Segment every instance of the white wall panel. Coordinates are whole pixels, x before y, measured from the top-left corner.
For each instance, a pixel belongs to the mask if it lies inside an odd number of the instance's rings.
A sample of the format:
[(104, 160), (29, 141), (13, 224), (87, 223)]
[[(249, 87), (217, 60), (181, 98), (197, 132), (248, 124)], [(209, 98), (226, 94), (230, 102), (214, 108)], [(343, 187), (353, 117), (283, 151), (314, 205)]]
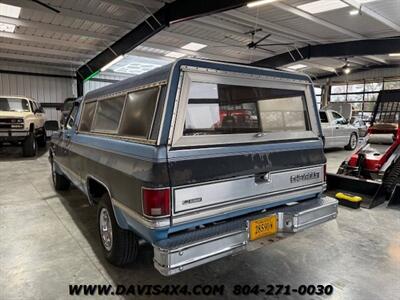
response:
[[(0, 73), (0, 95), (17, 95), (30, 97), (35, 99), (42, 103), (63, 103), (64, 100), (69, 97), (74, 97), (76, 94), (76, 82), (74, 79), (42, 76), (21, 75)], [(59, 113), (54, 108), (46, 108), (46, 115), (48, 119), (59, 119)]]

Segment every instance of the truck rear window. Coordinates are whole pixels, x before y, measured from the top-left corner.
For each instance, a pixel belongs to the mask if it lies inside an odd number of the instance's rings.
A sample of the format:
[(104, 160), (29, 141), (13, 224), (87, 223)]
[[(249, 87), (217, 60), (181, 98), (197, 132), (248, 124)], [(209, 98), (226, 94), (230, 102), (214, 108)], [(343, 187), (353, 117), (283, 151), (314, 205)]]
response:
[(190, 86), (188, 100), (183, 136), (252, 133), (263, 133), (289, 131), (307, 131), (311, 130), (308, 115), (304, 92), (296, 90), (290, 90), (232, 85), (198, 82), (192, 82)]

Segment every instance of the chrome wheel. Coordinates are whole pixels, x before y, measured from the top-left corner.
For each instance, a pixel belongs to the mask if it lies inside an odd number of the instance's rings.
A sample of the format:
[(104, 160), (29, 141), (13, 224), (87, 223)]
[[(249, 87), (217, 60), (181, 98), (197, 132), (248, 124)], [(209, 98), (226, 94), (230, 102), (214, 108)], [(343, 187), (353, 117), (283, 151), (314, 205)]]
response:
[(357, 146), (357, 136), (354, 134), (352, 134), (350, 140), (350, 145), (352, 149), (355, 149)]
[(109, 213), (107, 209), (106, 208), (102, 208), (99, 215), (99, 226), (100, 234), (103, 246), (104, 246), (107, 251), (111, 251), (112, 247), (113, 240), (112, 227), (111, 218)]

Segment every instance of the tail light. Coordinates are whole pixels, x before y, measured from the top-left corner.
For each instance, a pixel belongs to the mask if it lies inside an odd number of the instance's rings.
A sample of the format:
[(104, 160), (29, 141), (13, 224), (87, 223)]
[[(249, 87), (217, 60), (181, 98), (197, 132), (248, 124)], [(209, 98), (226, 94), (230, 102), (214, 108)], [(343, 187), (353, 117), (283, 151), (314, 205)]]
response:
[(142, 198), (143, 204), (143, 211), (146, 216), (155, 217), (161, 216), (165, 216), (170, 214), (170, 188), (153, 189), (149, 188), (143, 188)]

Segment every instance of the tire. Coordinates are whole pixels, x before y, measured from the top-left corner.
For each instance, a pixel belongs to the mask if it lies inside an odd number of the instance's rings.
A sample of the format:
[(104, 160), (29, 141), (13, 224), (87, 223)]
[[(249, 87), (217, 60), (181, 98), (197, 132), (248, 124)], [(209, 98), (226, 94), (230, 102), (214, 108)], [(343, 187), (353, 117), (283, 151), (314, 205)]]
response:
[[(137, 236), (132, 232), (119, 227), (116, 221), (110, 199), (106, 192), (101, 198), (98, 205), (97, 218), (97, 225), (99, 232), (99, 236), (106, 259), (115, 266), (123, 266), (133, 262), (137, 256), (139, 245)], [(107, 231), (104, 229), (107, 228)]]
[(44, 128), (43, 130), (43, 134), (38, 137), (37, 139), (37, 143), (39, 147), (45, 147), (46, 145), (46, 132)]
[(346, 150), (355, 150), (357, 148), (358, 142), (358, 136), (354, 131), (350, 136), (349, 142), (345, 147)]
[(59, 174), (55, 171), (55, 167), (53, 159), (51, 161), (51, 169), (52, 179), (55, 190), (59, 191), (63, 191), (68, 190), (70, 186), (70, 182), (68, 178), (67, 178), (63, 175)]
[(387, 199), (389, 199), (393, 192), (397, 184), (400, 184), (400, 160), (399, 160), (395, 163), (394, 163), (392, 167), (388, 170), (383, 179), (383, 188)]
[(37, 142), (33, 132), (30, 132), (29, 134), (23, 143), (23, 156), (28, 157), (32, 157), (36, 156), (37, 152)]

